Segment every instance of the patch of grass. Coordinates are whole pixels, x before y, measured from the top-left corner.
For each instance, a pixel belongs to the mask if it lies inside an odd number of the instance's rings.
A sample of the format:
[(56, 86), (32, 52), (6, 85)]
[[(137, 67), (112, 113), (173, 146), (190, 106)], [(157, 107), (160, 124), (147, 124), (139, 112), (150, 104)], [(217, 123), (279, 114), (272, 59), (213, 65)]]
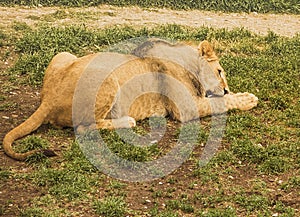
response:
[(16, 109), (18, 107), (17, 103), (7, 102), (3, 103), (1, 103), (0, 106), (0, 111), (5, 111), (9, 109)]
[(117, 197), (112, 196), (108, 197), (104, 198), (106, 199), (95, 201), (94, 204), (94, 209), (97, 215), (103, 215), (109, 217), (121, 217), (125, 216), (126, 212), (127, 206), (123, 198), (121, 197)]
[(260, 195), (256, 195), (254, 194), (252, 195), (237, 195), (235, 198), (235, 202), (239, 205), (247, 210), (247, 212), (254, 212), (267, 210), (269, 205), (270, 205), (270, 201), (265, 197)]
[[(284, 42), (280, 39), (272, 39), (271, 33), (264, 39), (268, 42), (273, 40), (273, 43), (263, 44), (264, 37), (259, 37), (243, 29), (237, 29), (230, 31), (224, 29), (218, 30), (202, 27), (204, 28), (195, 29), (173, 25), (165, 25), (155, 28), (142, 28), (138, 29), (126, 26), (122, 27), (116, 27), (100, 30), (89, 30), (82, 26), (71, 26), (62, 28), (54, 27), (41, 27), (33, 31), (26, 30), (24, 36), (18, 41), (16, 50), (23, 55), (11, 70), (11, 74), (27, 75), (30, 84), (40, 84), (43, 77), (44, 70), (49, 63), (52, 57), (59, 52), (65, 51), (70, 52), (79, 56), (102, 49), (103, 50), (108, 45), (117, 43), (135, 37), (162, 37), (177, 40), (194, 40), (199, 41), (205, 39), (211, 40), (226, 41), (232, 43), (240, 40), (236, 45), (231, 46), (231, 53), (234, 52), (243, 56), (227, 56), (221, 59), (221, 63), (226, 67), (231, 82), (240, 85), (235, 85), (233, 91), (237, 90), (242, 91), (252, 89), (257, 89), (254, 83), (245, 78), (251, 68), (253, 76), (248, 79), (253, 79), (255, 74), (264, 69), (266, 74), (261, 79), (270, 79), (271, 83), (269, 88), (281, 88), (285, 86), (286, 81), (282, 81), (274, 80), (272, 72), (277, 71), (283, 73), (283, 71), (292, 73), (297, 66), (295, 59), (299, 54), (299, 51), (291, 52), (295, 46), (299, 46), (299, 36)], [(275, 108), (285, 108), (287, 102), (284, 97), (274, 96), (270, 99)], [(260, 50), (254, 51), (251, 43), (258, 43), (262, 44)], [(291, 91), (295, 91), (296, 83), (292, 78), (290, 81), (291, 85), (290, 87)], [(286, 65), (282, 57), (288, 55), (290, 64)], [(248, 58), (249, 55), (253, 55), (253, 53), (257, 53), (262, 54), (257, 58)], [(275, 56), (278, 56), (277, 60), (279, 64), (275, 65), (271, 63)], [(239, 66), (238, 74), (235, 73), (237, 63)], [(220, 51), (224, 48), (217, 47)], [(261, 94), (267, 94), (262, 91)], [(293, 53), (292, 57), (289, 53)], [(255, 78), (259, 82), (259, 78)]]
[(89, 11), (85, 12), (84, 11), (76, 12), (71, 9), (73, 8), (71, 8), (68, 10), (60, 9), (56, 11), (53, 13), (44, 15), (36, 18), (37, 17), (33, 17), (30, 19), (37, 19), (41, 21), (52, 22), (57, 20), (58, 19), (60, 20), (65, 19), (79, 20), (82, 24), (85, 20), (97, 20), (99, 16), (115, 16), (117, 15), (113, 12), (93, 12)]
[(164, 211), (160, 211), (157, 207), (155, 207), (151, 209), (149, 213), (150, 213), (150, 215), (154, 217), (154, 216), (157, 217), (177, 217), (179, 216), (178, 212), (174, 211), (175, 210), (171, 211), (167, 211), (169, 210)]
[(65, 169), (60, 169), (60, 170), (49, 168), (42, 168), (40, 171), (33, 175), (32, 179), (34, 184), (38, 186), (46, 186), (49, 190), (48, 189), (49, 194), (59, 199), (65, 199), (70, 201), (78, 199), (83, 199), (86, 192), (96, 185), (97, 185), (97, 177), (87, 176), (87, 173), (81, 172)]
[(270, 158), (266, 159), (260, 167), (260, 170), (265, 173), (268, 174), (277, 174), (282, 173), (288, 171), (289, 168), (290, 170), (289, 160), (282, 157), (268, 157)]
[[(50, 206), (47, 206), (47, 208), (35, 206), (34, 206), (23, 209), (21, 209), (20, 212), (19, 217), (42, 217), (46, 216), (48, 217), (65, 216), (69, 216), (72, 214), (67, 212), (62, 209), (56, 208)], [(45, 202), (48, 205), (49, 201)], [(43, 198), (39, 198), (42, 200), (43, 200)]]
[(114, 189), (121, 189), (125, 187), (127, 185), (124, 183), (122, 183), (118, 181), (114, 180), (113, 179), (110, 183), (110, 187)]
[[(21, 57), (10, 71), (14, 75), (27, 75), (28, 83), (36, 85), (40, 85), (44, 74), (45, 69), (54, 55), (64, 51), (72, 53), (79, 56), (92, 52), (103, 50), (109, 45), (118, 43), (130, 39), (140, 37), (160, 37), (178, 40), (196, 40), (198, 41), (206, 39), (216, 40), (221, 37), (232, 40), (233, 36), (241, 39), (252, 38), (253, 36), (250, 32), (243, 29), (236, 29), (231, 31), (225, 30), (215, 30), (205, 27), (198, 29), (184, 27), (177, 25), (171, 24), (153, 28), (135, 28), (127, 26), (107, 28), (102, 30), (90, 30), (83, 26), (52, 27), (46, 26), (42, 26), (35, 30), (31, 30), (24, 27), (24, 35), (16, 44), (16, 51), (21, 54)], [(22, 29), (20, 26), (18, 29)]]
[(204, 184), (210, 182), (218, 182), (219, 178), (216, 172), (213, 171), (212, 166), (210, 163), (202, 167), (198, 168), (193, 171), (193, 175), (201, 180), (202, 184)]
[(13, 25), (12, 26), (13, 29), (17, 31), (23, 31), (21, 32), (30, 31), (31, 29), (30, 25), (29, 27), (25, 22), (18, 21), (14, 21)]
[(115, 131), (102, 130), (101, 129), (100, 134), (102, 138), (107, 145), (109, 149), (120, 157), (129, 161), (144, 162), (155, 158), (160, 152), (156, 143), (149, 146), (147, 145), (131, 145), (134, 144), (138, 144), (136, 140), (136, 138), (139, 142), (139, 138), (133, 136), (131, 131), (126, 129), (122, 129), (117, 132)]
[(201, 127), (199, 124), (200, 123), (194, 122), (196, 123), (191, 122), (191, 123), (184, 124), (182, 127), (177, 130), (177, 133), (176, 133), (179, 139), (179, 141), (185, 144), (190, 144), (188, 143), (194, 144), (203, 142), (207, 141), (207, 136), (208, 138), (207, 132), (203, 129)]
[(30, 208), (23, 210), (22, 209), (19, 216), (22, 217), (29, 217), (33, 216), (38, 217), (42, 217), (44, 213), (44, 210), (42, 208), (34, 207), (35, 208)]
[(3, 47), (6, 43), (5, 42), (8, 37), (6, 34), (6, 33), (3, 32), (3, 30), (0, 30), (0, 48)]
[(294, 176), (289, 178), (287, 182), (285, 182), (281, 185), (281, 189), (286, 190), (284, 191), (296, 190), (300, 190), (300, 176), (298, 175), (299, 176)]
[(96, 6), (100, 4), (109, 4), (119, 6), (137, 5), (143, 7), (149, 8), (158, 7), (165, 7), (173, 9), (190, 9), (211, 10), (215, 11), (236, 12), (255, 12), (266, 13), (270, 12), (283, 13), (294, 13), (299, 14), (300, 10), (299, 3), (295, 0), (288, 0), (284, 1), (276, 0), (271, 1), (253, 0), (237, 1), (231, 0), (223, 1), (213, 0), (209, 1), (205, 0), (197, 1), (186, 1), (180, 0), (176, 1), (154, 0), (137, 1), (135, 0), (93, 0), (95, 1), (81, 0), (71, 1), (65, 0), (61, 1), (53, 0), (24, 0), (20, 2), (16, 2), (15, 0), (3, 0), (0, 4), (3, 6), (15, 4), (26, 5), (35, 5), (35, 6), (40, 4), (44, 6), (70, 6), (74, 7), (87, 6)]
[(5, 100), (7, 97), (3, 95), (0, 95), (0, 101), (5, 101)]
[[(18, 140), (18, 145), (14, 147), (16, 151), (22, 153), (27, 152), (33, 150), (43, 150), (49, 148), (50, 145), (48, 141), (37, 136), (28, 136), (23, 139), (19, 141)], [(37, 153), (33, 155), (28, 157), (26, 160), (28, 163), (33, 164), (42, 164), (46, 165), (49, 163), (50, 163), (46, 157), (41, 153)]]
[(236, 213), (235, 209), (231, 207), (227, 207), (229, 208), (214, 208), (203, 211), (198, 211), (196, 214), (197, 217), (221, 217), (219, 216), (226, 217), (233, 217), (237, 216)]
[(10, 73), (13, 79), (16, 80), (16, 76), (19, 75), (26, 75), (26, 78), (24, 82), (28, 83), (34, 86), (41, 85), (44, 76), (44, 72), (47, 66), (54, 55), (54, 53), (35, 52), (37, 53), (27, 54), (23, 54), (18, 60), (14, 67), (10, 69)]
[(185, 213), (192, 213), (194, 212), (194, 208), (192, 204), (185, 199), (181, 199), (183, 200), (170, 200), (166, 201), (166, 208), (169, 210), (180, 210)]
[(0, 180), (8, 179), (11, 175), (12, 173), (9, 171), (0, 169)]
[(266, 148), (263, 147), (259, 144), (255, 144), (248, 140), (243, 141), (239, 140), (238, 144), (234, 142), (232, 145), (232, 149), (233, 153), (237, 155), (238, 159), (243, 160), (249, 161), (252, 163), (256, 164), (261, 172), (268, 174), (275, 174), (282, 173), (288, 171), (291, 167), (291, 162), (294, 162), (293, 157), (294, 156), (290, 156), (291, 152), (289, 150), (290, 147), (280, 147), (272, 145)]
[[(211, 208), (217, 208), (219, 203), (220, 205), (223, 201), (227, 201), (230, 199), (224, 195), (223, 190), (219, 189), (219, 191), (217, 192), (211, 188), (209, 193), (197, 193), (199, 192), (194, 193), (193, 200), (196, 202), (200, 203), (202, 207), (210, 209)], [(206, 185), (210, 185), (215, 187), (213, 188), (221, 188), (221, 185), (216, 184), (216, 185), (213, 183), (206, 183)]]
[(274, 207), (274, 209), (276, 212), (281, 214), (281, 216), (292, 217), (296, 215), (295, 212), (295, 210), (294, 209), (290, 207), (285, 205), (285, 204), (280, 201), (276, 201), (276, 203)]
[(68, 13), (66, 11), (62, 10), (57, 10), (57, 11), (50, 15), (47, 15), (52, 17), (56, 20), (57, 19), (64, 19), (68, 17)]
[(49, 147), (49, 142), (45, 140), (40, 137), (36, 136), (27, 136), (29, 137), (25, 137), (24, 139), (20, 141), (18, 146), (15, 147), (17, 147), (19, 152), (26, 152), (31, 150), (40, 149), (44, 149)]

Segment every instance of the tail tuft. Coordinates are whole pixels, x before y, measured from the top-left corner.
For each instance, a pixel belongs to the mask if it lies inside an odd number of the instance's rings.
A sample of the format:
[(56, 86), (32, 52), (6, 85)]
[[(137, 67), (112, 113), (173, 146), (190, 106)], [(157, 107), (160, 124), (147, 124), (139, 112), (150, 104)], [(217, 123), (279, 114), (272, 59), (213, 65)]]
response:
[(47, 157), (54, 157), (58, 155), (53, 151), (49, 149), (44, 149), (40, 151), (43, 152), (41, 153)]

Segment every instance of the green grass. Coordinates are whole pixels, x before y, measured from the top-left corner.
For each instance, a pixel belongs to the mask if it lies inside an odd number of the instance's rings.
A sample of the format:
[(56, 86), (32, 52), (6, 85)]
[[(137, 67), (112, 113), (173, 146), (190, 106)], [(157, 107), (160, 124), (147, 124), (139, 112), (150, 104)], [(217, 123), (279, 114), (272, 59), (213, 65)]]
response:
[(120, 217), (125, 216), (126, 210), (126, 204), (123, 198), (119, 197), (110, 196), (101, 201), (95, 201), (94, 204), (94, 208), (97, 214), (102, 215), (109, 217)]
[(3, 0), (0, 5), (12, 5), (16, 4), (25, 5), (31, 5), (38, 6), (36, 5), (51, 6), (70, 6), (74, 7), (89, 6), (96, 6), (100, 4), (108, 4), (118, 6), (124, 6), (135, 5), (148, 8), (151, 7), (164, 7), (174, 9), (190, 9), (211, 10), (215, 11), (238, 12), (255, 12), (266, 13), (270, 12), (283, 13), (294, 13), (299, 14), (300, 10), (300, 6), (298, 0), (284, 0), (286, 1), (278, 0), (244, 0), (246, 1), (238, 0), (239, 1), (229, 0), (225, 1), (213, 0), (186, 1), (182, 0), (175, 1), (157, 0), (147, 0), (143, 1), (133, 0), (96, 0), (92, 1), (84, 0), (60, 0), (62, 1), (54, 0), (25, 0), (21, 1), (9, 0)]
[[(191, 158), (176, 171), (165, 178), (145, 183), (134, 183), (112, 180), (97, 170), (85, 157), (76, 141), (61, 144), (67, 136), (64, 130), (52, 129), (45, 135), (51, 142), (39, 137), (29, 136), (20, 142), (25, 151), (37, 146), (43, 148), (51, 146), (52, 141), (60, 137), (58, 144), (62, 150), (58, 157), (44, 161), (33, 159), (23, 166), (31, 168), (22, 172), (10, 168), (0, 169), (1, 190), (4, 183), (20, 180), (43, 191), (43, 195), (36, 196), (27, 207), (21, 208), (19, 216), (77, 216), (87, 213), (97, 216), (124, 216), (128, 215), (141, 216), (146, 213), (150, 216), (182, 216), (182, 214), (197, 216), (271, 216), (276, 213), (282, 216), (297, 216), (299, 212), (292, 201), (299, 199), (300, 143), (299, 137), (300, 107), (299, 89), (300, 83), (300, 64), (298, 59), (300, 55), (300, 34), (290, 38), (282, 37), (271, 32), (265, 36), (256, 35), (244, 29), (237, 29), (230, 31), (225, 29), (191, 28), (174, 25), (166, 25), (153, 28), (136, 28), (128, 26), (91, 30), (83, 26), (56, 27), (42, 26), (32, 29), (23, 24), (16, 23), (14, 27), (18, 40), (4, 40), (7, 46), (14, 46), (18, 56), (15, 63), (8, 71), (14, 85), (24, 84), (41, 86), (44, 70), (53, 56), (60, 51), (68, 51), (80, 56), (88, 53), (106, 50), (113, 44), (136, 37), (153, 36), (181, 40), (190, 40), (197, 43), (205, 38), (213, 42), (220, 58), (221, 64), (225, 69), (232, 92), (251, 92), (259, 97), (258, 107), (246, 112), (236, 110), (228, 112), (227, 123), (221, 148), (210, 162), (205, 167), (199, 167), (198, 161), (202, 148), (197, 144)], [(163, 156), (165, 149), (157, 144), (145, 148), (133, 146), (123, 141), (116, 133), (104, 130), (100, 132), (111, 150), (130, 161), (145, 162)], [(209, 130), (210, 118), (203, 118), (204, 127), (196, 128), (199, 134), (197, 143), (205, 143)], [(9, 95), (3, 92), (0, 99), (0, 111), (9, 112), (18, 108), (12, 103), (7, 101)], [(134, 130), (142, 135), (146, 134), (147, 121), (140, 123)], [(187, 125), (185, 141), (189, 141), (190, 133), (193, 135), (195, 128)], [(136, 200), (125, 196), (138, 188), (141, 192), (135, 194)], [(7, 212), (9, 205), (5, 203), (0, 208), (0, 215)], [(174, 130), (172, 138), (178, 141), (178, 131)], [(5, 33), (0, 39), (10, 37)], [(138, 204), (131, 208), (133, 202)], [(161, 120), (156, 120), (159, 126)], [(144, 202), (149, 199), (152, 203)]]
[(222, 209), (212, 208), (214, 209), (209, 209), (206, 211), (199, 211), (196, 215), (196, 216), (201, 217), (221, 217), (219, 216), (226, 217), (234, 217), (236, 216), (236, 212), (235, 211), (232, 207), (227, 207), (229, 208)]

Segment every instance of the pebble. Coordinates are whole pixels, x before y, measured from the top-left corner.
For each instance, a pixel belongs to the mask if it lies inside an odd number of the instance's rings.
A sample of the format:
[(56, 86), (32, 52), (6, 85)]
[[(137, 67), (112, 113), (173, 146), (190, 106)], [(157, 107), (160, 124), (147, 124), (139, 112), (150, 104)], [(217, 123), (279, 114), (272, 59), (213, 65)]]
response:
[(255, 145), (258, 146), (256, 147), (263, 148), (262, 144), (259, 143)]
[(10, 119), (8, 116), (2, 116), (2, 118), (7, 120)]

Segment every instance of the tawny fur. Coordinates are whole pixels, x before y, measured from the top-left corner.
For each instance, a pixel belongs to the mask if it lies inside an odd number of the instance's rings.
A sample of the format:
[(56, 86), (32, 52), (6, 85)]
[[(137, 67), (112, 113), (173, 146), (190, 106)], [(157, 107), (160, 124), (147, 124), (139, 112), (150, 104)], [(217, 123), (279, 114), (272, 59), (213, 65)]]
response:
[[(223, 96), (225, 91), (228, 93), (230, 92), (226, 79), (224, 69), (220, 65), (217, 57), (212, 47), (208, 41), (204, 41), (200, 43), (196, 50), (193, 46), (189, 46), (186, 42), (182, 43), (176, 43), (174, 44), (162, 39), (151, 38), (133, 50), (131, 53), (139, 57), (153, 57), (161, 59), (169, 60), (185, 68), (196, 78), (197, 78), (197, 82), (200, 82), (203, 90), (207, 95), (219, 96)], [(213, 69), (213, 73), (211, 73)]]
[[(213, 113), (222, 113), (232, 109), (249, 110), (257, 105), (258, 99), (253, 94), (247, 93), (227, 94), (222, 97), (206, 98), (199, 90), (200, 84), (196, 82), (192, 75), (179, 65), (170, 61), (153, 58), (140, 58), (135, 56), (112, 53), (98, 53), (79, 58), (69, 53), (64, 52), (58, 54), (52, 59), (45, 73), (43, 87), (41, 93), (41, 106), (26, 121), (9, 132), (5, 137), (3, 143), (4, 150), (7, 155), (17, 160), (24, 160), (29, 156), (42, 150), (36, 150), (25, 153), (17, 153), (11, 148), (14, 141), (34, 131), (43, 123), (49, 123), (59, 127), (74, 127), (78, 130), (83, 130), (90, 127), (100, 129), (126, 128), (135, 126), (135, 121), (144, 119), (153, 116), (165, 116), (169, 114), (175, 119), (184, 122), (200, 117), (207, 116)], [(193, 102), (196, 106), (197, 112), (193, 112), (189, 106), (190, 102), (183, 98), (176, 98), (179, 94), (177, 86), (174, 86), (165, 78), (169, 76), (174, 79), (188, 91)], [(205, 43), (206, 48), (201, 49), (200, 55), (206, 58), (213, 71), (219, 73), (219, 60), (214, 58), (214, 54)], [(105, 78), (95, 94), (88, 82), (93, 82), (100, 78), (102, 73), (106, 73), (112, 69)], [(219, 79), (221, 88), (225, 88), (227, 84), (225, 76), (216, 75), (216, 79)], [(74, 110), (74, 96), (79, 94), (79, 104)], [(79, 116), (71, 116), (76, 109), (81, 112)], [(156, 90), (156, 92), (142, 92), (148, 88)], [(86, 86), (80, 86), (78, 94), (78, 84), (86, 84)], [(124, 87), (127, 91), (117, 92)], [(47, 155), (54, 154), (50, 152), (43, 152)], [(137, 88), (141, 95), (137, 94)], [(216, 106), (213, 110), (211, 105)]]

